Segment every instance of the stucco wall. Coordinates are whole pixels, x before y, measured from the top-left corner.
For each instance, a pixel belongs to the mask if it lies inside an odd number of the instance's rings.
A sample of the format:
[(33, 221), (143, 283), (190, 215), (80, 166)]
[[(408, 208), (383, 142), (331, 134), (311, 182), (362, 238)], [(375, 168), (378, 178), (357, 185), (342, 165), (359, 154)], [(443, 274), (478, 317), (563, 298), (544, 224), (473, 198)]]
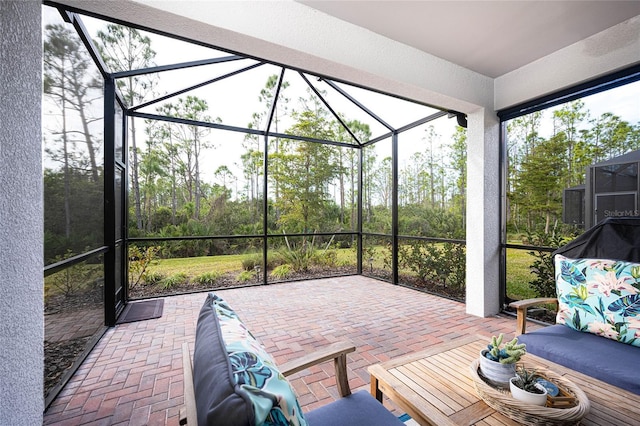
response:
[(43, 255), (42, 171), (41, 158), (41, 3), (35, 0), (4, 1), (0, 2), (0, 150), (0, 423), (7, 425), (42, 425), (43, 401)]
[(567, 47), (500, 77), (495, 80), (495, 109), (500, 110), (545, 95), (550, 94), (575, 85), (616, 71), (640, 63), (640, 15)]

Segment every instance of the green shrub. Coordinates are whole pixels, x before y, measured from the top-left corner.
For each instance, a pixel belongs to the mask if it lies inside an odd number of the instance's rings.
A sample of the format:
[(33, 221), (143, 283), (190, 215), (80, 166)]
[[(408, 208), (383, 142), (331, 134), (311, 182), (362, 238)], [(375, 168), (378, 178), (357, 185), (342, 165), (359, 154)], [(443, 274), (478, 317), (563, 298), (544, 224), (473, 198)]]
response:
[[(262, 268), (263, 262), (263, 257), (261, 253), (247, 255), (242, 261), (242, 266), (245, 271), (255, 271), (257, 266), (258, 267)], [(277, 254), (279, 253), (268, 252), (267, 257), (267, 270), (270, 270), (279, 265), (283, 263), (283, 258)]]
[(374, 245), (369, 245), (363, 248), (363, 261), (369, 262), (370, 263), (376, 260), (376, 250)]
[(284, 260), (284, 264), (289, 264), (296, 271), (307, 271), (309, 267), (313, 264), (315, 257), (315, 249), (303, 244), (298, 247), (287, 248), (283, 248), (279, 253)]
[(447, 287), (462, 288), (465, 286), (465, 250), (463, 244), (448, 243), (439, 243), (420, 241), (414, 241), (408, 244), (400, 246), (398, 250), (398, 261), (400, 266), (408, 268), (417, 274), (419, 279), (423, 281), (430, 281)]
[(407, 267), (415, 273), (421, 281), (439, 281), (440, 274), (438, 264), (439, 253), (434, 244), (420, 241), (415, 241), (398, 247), (398, 263), (402, 266)]
[(353, 265), (353, 261), (345, 258), (346, 259), (341, 259), (337, 261), (337, 266), (340, 267), (348, 267)]
[(143, 279), (144, 281), (144, 285), (156, 285), (166, 278), (166, 275), (163, 273), (155, 271), (149, 271), (144, 274)]
[(160, 250), (160, 247), (156, 246), (140, 247), (136, 245), (131, 245), (128, 250), (129, 266), (129, 288), (133, 289), (141, 283), (147, 283), (146, 276), (148, 267), (156, 258), (157, 254)]
[(278, 279), (284, 279), (288, 277), (292, 274), (293, 274), (294, 270), (292, 266), (288, 264), (282, 264), (284, 265), (280, 265), (273, 269), (274, 270), (270, 273), (272, 277)]
[(263, 259), (262, 254), (249, 254), (251, 255), (246, 255), (242, 260), (242, 266), (244, 271), (253, 271), (256, 267), (257, 266), (261, 266), (262, 262)]
[(188, 278), (185, 273), (178, 273), (173, 275), (166, 278), (159, 283), (161, 287), (166, 290), (182, 284), (186, 283)]
[(222, 275), (219, 271), (210, 271), (201, 274), (193, 278), (192, 281), (198, 284), (207, 286), (214, 285), (216, 281), (220, 279)]
[(236, 277), (237, 281), (242, 283), (252, 281), (255, 277), (255, 275), (253, 271), (244, 270)]
[(286, 261), (282, 256), (280, 252), (276, 252), (272, 251), (268, 252), (267, 265), (267, 269), (269, 270), (273, 269), (278, 266), (286, 263)]
[(375, 246), (371, 245), (368, 245), (363, 248), (363, 256), (362, 260), (363, 264), (367, 264), (369, 268), (369, 272), (373, 273), (373, 266), (375, 262), (377, 259), (377, 255), (376, 251)]
[(445, 243), (442, 250), (443, 258), (447, 265), (446, 270), (446, 285), (457, 288), (465, 288), (466, 284), (466, 252), (464, 244), (449, 243)]
[[(530, 271), (532, 272), (533, 278), (529, 283), (531, 287), (536, 293), (538, 297), (556, 297), (556, 290), (552, 252), (545, 250), (538, 250), (529, 252), (535, 259), (530, 266)], [(555, 233), (549, 234), (537, 233), (528, 235), (528, 239), (533, 245), (549, 247), (555, 248), (560, 247), (563, 243), (563, 238)]]
[(315, 262), (321, 265), (331, 267), (335, 267), (338, 262), (338, 254), (337, 250), (333, 249), (329, 249), (322, 252), (318, 251), (315, 257)]

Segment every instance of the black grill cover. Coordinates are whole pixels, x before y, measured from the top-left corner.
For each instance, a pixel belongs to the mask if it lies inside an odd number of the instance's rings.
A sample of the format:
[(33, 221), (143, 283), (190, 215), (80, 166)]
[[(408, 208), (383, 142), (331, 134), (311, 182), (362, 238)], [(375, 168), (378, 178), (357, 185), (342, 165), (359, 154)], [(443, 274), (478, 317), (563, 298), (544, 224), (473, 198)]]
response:
[(553, 256), (559, 254), (571, 258), (593, 258), (619, 260), (623, 260), (635, 262), (640, 262), (640, 217), (611, 217), (603, 220), (569, 243), (553, 252)]

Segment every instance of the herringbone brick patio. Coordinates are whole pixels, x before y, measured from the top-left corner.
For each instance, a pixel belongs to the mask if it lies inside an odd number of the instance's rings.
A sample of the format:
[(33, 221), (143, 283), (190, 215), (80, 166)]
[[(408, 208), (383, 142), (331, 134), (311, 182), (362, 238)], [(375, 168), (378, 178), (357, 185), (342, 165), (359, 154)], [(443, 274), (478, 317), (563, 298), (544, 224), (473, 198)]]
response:
[[(349, 339), (358, 349), (348, 356), (350, 386), (355, 390), (369, 388), (368, 366), (442, 342), (449, 341), (471, 334), (491, 335), (503, 332), (511, 336), (515, 330), (515, 319), (505, 316), (482, 318), (466, 315), (464, 304), (361, 276), (351, 276), (217, 291), (237, 312), (257, 339), (262, 342), (279, 364), (331, 342)], [(119, 325), (107, 332), (45, 414), (44, 423), (50, 425), (178, 425), (179, 410), (183, 403), (183, 385), (181, 348), (182, 342), (189, 342), (193, 348), (197, 316), (207, 293), (166, 297), (162, 318)], [(305, 412), (338, 398), (331, 362), (294, 375), (291, 381)], [(387, 401), (385, 405), (396, 412), (395, 407)]]

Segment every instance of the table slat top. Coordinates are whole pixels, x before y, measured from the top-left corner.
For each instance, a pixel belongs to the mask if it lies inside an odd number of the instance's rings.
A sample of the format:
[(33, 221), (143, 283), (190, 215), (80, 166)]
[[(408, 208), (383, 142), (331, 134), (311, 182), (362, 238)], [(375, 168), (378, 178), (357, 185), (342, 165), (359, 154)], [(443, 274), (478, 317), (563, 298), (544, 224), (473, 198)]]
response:
[[(469, 365), (478, 357), (480, 352), (485, 346), (487, 339), (479, 336), (472, 336), (432, 347), (425, 351), (408, 355), (369, 367), (373, 382), (377, 383), (378, 389), (405, 410), (420, 424), (425, 425), (433, 424), (438, 425), (518, 425), (514, 421), (498, 413), (484, 403), (478, 396), (469, 373)], [(640, 421), (640, 396), (605, 383), (528, 353), (522, 360), (554, 371), (572, 381), (586, 393), (591, 404), (591, 410), (583, 420), (584, 424), (605, 425), (638, 425)]]

